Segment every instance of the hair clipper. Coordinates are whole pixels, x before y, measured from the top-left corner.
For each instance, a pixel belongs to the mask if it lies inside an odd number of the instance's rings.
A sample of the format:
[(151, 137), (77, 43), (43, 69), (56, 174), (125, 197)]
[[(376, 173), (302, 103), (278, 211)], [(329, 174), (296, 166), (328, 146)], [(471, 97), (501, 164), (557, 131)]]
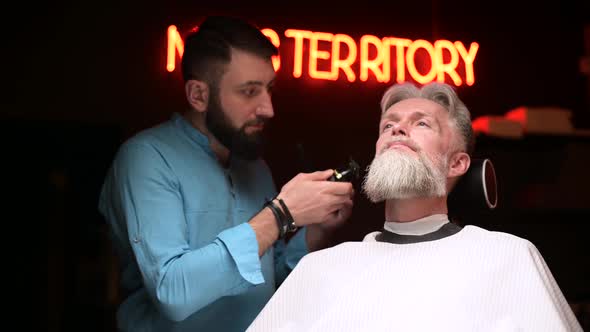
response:
[(351, 182), (359, 178), (359, 174), (360, 168), (357, 162), (350, 158), (347, 164), (341, 167), (334, 170), (334, 174), (327, 181), (344, 182)]

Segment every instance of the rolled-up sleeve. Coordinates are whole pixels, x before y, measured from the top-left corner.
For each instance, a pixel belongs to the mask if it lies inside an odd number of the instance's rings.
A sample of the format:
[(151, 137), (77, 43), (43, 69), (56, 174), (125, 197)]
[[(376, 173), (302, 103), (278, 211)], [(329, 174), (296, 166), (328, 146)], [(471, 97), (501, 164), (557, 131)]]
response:
[(248, 223), (245, 223), (226, 230), (220, 233), (218, 237), (225, 245), (229, 253), (233, 259), (241, 276), (251, 284), (256, 285), (263, 283), (264, 279), (262, 272), (260, 260), (258, 254), (258, 245), (255, 232)]

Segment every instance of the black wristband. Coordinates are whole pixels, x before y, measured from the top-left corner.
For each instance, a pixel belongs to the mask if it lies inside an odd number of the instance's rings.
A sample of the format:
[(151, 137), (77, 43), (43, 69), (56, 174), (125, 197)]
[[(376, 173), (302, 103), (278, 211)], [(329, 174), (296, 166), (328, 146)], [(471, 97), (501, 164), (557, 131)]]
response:
[(286, 216), (287, 228), (286, 232), (293, 232), (297, 230), (297, 225), (296, 227), (295, 222), (287, 206), (282, 199), (278, 198), (278, 200), (282, 208), (284, 213)]
[(279, 232), (279, 238), (283, 238), (285, 235), (287, 231), (287, 225), (284, 221), (285, 217), (278, 207), (274, 204), (272, 199), (268, 200), (263, 207), (267, 207), (271, 210), (275, 217), (277, 224)]

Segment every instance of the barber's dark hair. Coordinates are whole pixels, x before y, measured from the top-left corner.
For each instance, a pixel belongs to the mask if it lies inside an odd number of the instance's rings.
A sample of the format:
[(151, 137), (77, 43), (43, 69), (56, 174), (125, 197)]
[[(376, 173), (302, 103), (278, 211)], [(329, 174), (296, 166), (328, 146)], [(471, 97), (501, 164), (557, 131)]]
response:
[(255, 26), (239, 18), (222, 16), (210, 16), (203, 21), (194, 32), (190, 33), (184, 40), (184, 52), (181, 64), (183, 77), (185, 81), (192, 79), (203, 81), (211, 85), (216, 85), (221, 76), (225, 71), (225, 67), (231, 60), (231, 48), (242, 50), (264, 58), (269, 58), (278, 54), (278, 50), (262, 32)]
[(444, 107), (449, 113), (452, 121), (461, 137), (461, 146), (462, 150), (471, 155), (473, 153), (475, 142), (471, 122), (471, 118), (469, 110), (460, 99), (454, 89), (450, 86), (443, 83), (433, 82), (423, 86), (422, 88), (418, 88), (414, 85), (410, 83), (406, 83), (396, 84), (389, 88), (384, 94), (381, 101), (381, 106), (382, 114), (386, 112), (391, 106), (403, 100), (413, 98), (422, 98), (430, 100)]

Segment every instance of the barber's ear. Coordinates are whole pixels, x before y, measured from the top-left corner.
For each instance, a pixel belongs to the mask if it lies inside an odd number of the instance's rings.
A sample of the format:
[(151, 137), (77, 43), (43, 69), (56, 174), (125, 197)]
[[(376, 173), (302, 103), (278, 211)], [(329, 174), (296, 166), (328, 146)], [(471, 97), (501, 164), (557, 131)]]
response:
[(452, 178), (456, 177), (461, 176), (466, 173), (470, 165), (470, 158), (468, 154), (464, 152), (457, 152), (450, 158), (449, 164), (448, 177)]
[(205, 112), (207, 108), (208, 104), (209, 96), (210, 92), (208, 84), (202, 81), (194, 80), (188, 80), (185, 84), (185, 93), (188, 101), (192, 108), (199, 112)]

